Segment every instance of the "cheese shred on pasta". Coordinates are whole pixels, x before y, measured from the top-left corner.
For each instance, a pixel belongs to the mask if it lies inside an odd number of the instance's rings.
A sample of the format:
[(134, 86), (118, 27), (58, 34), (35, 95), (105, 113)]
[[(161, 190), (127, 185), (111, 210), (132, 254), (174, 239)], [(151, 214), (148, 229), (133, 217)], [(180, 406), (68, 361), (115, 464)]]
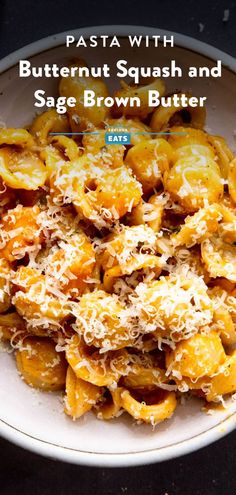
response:
[[(205, 114), (200, 108), (188, 114), (186, 124), (184, 113), (160, 107), (156, 110), (147, 108), (147, 87), (139, 86), (141, 109), (115, 109), (74, 107), (61, 117), (52, 109), (36, 117), (29, 129), (0, 128), (0, 340), (8, 343), (15, 353), (18, 372), (28, 385), (46, 391), (63, 390), (65, 395), (65, 413), (75, 420), (92, 410), (100, 420), (110, 420), (125, 412), (137, 420), (153, 425), (171, 417), (177, 406), (177, 399), (190, 392), (208, 401), (223, 401), (222, 396), (236, 392), (236, 358), (233, 349), (236, 339), (236, 161), (224, 138), (207, 134), (203, 129)], [(115, 126), (123, 128), (132, 133), (130, 147), (105, 145), (106, 128)], [(62, 96), (74, 96), (78, 102), (85, 86), (83, 78), (70, 76), (58, 87)], [(90, 77), (86, 81), (86, 87), (101, 96), (107, 97), (108, 91), (105, 84)], [(165, 138), (151, 137), (157, 127), (166, 131)], [(134, 89), (124, 84), (118, 94), (124, 95)], [(70, 131), (80, 133), (71, 139), (66, 134)], [(165, 85), (157, 79), (155, 85)], [(52, 138), (51, 132), (60, 134)]]

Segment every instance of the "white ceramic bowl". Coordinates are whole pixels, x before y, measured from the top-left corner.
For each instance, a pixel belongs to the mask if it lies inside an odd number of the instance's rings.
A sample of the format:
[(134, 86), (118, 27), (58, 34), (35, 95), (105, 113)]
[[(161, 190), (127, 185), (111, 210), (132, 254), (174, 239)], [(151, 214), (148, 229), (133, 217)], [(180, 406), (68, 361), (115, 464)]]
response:
[[(101, 422), (90, 414), (78, 421), (74, 422), (64, 415), (61, 396), (34, 391), (22, 382), (16, 371), (13, 355), (0, 352), (0, 434), (9, 440), (23, 447), (43, 455), (74, 463), (98, 466), (128, 466), (163, 461), (195, 450), (217, 440), (235, 428), (236, 424), (236, 402), (230, 401), (226, 410), (219, 410), (210, 416), (201, 411), (202, 403), (198, 400), (190, 400), (184, 405), (180, 405), (172, 418), (156, 427), (154, 431), (147, 425), (137, 426), (125, 415), (109, 422)], [(129, 34), (175, 34), (175, 48), (165, 48), (138, 50), (129, 50), (128, 45), (123, 38), (122, 49), (117, 50), (117, 58), (126, 58), (133, 65), (147, 65), (155, 61), (157, 65), (173, 57), (181, 66), (213, 64), (216, 59), (221, 59), (225, 68), (221, 79), (197, 81), (186, 79), (168, 84), (170, 90), (178, 88), (191, 89), (194, 93), (208, 96), (208, 112), (207, 123), (208, 129), (225, 136), (234, 147), (233, 131), (236, 126), (234, 120), (236, 112), (236, 62), (232, 57), (212, 47), (182, 35), (164, 32), (158, 29), (129, 26), (101, 26), (81, 29), (72, 32), (75, 37), (106, 34), (125, 37)], [(99, 64), (105, 61), (112, 66), (115, 58), (113, 50), (99, 48), (93, 49), (66, 49), (64, 45), (66, 32), (29, 45), (0, 61), (0, 120), (5, 122), (9, 126), (20, 126), (29, 123), (34, 116), (33, 97), (34, 90), (41, 87), (49, 94), (56, 94), (58, 81), (49, 79), (41, 80), (18, 79), (17, 74), (17, 64), (20, 59), (30, 58), (35, 65), (47, 62), (64, 62), (78, 53), (90, 63)]]

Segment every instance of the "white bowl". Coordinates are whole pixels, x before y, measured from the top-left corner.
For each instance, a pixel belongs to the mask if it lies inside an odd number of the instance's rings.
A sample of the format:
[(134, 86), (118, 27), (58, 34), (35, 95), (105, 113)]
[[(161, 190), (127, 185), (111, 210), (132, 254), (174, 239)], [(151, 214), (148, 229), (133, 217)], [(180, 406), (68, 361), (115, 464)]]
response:
[[(235, 428), (236, 424), (236, 401), (229, 400), (227, 409), (215, 411), (211, 416), (201, 411), (203, 404), (200, 400), (190, 400), (184, 405), (180, 405), (172, 418), (156, 427), (154, 431), (147, 425), (137, 425), (125, 415), (109, 422), (102, 422), (96, 419), (92, 413), (78, 421), (74, 422), (63, 414), (62, 399), (60, 395), (43, 393), (33, 390), (23, 383), (17, 373), (13, 355), (0, 352), (0, 434), (9, 440), (23, 447), (43, 455), (74, 463), (98, 466), (128, 466), (163, 461), (195, 450), (217, 440)], [(156, 66), (173, 57), (181, 66), (214, 64), (214, 60), (221, 59), (224, 66), (222, 79), (208, 80), (184, 79), (177, 82), (173, 80), (168, 86), (170, 90), (178, 88), (191, 89), (194, 93), (208, 97), (208, 112), (207, 123), (208, 129), (225, 136), (231, 144), (235, 146), (233, 131), (235, 127), (234, 118), (236, 111), (236, 62), (232, 57), (212, 47), (190, 38), (178, 34), (165, 32), (159, 29), (129, 26), (102, 26), (80, 29), (71, 32), (75, 37), (106, 34), (125, 37), (129, 34), (174, 34), (176, 47), (172, 48), (155, 48), (129, 50), (124, 38), (122, 44), (124, 48), (117, 49), (117, 58), (125, 58), (133, 65), (146, 65), (157, 60)], [(92, 64), (107, 62), (112, 66), (115, 62), (114, 51), (109, 49), (66, 49), (64, 45), (66, 32), (36, 42), (8, 56), (0, 62), (0, 120), (5, 122), (9, 126), (21, 126), (30, 122), (34, 116), (33, 93), (39, 87), (44, 88), (49, 95), (56, 94), (58, 80), (18, 79), (17, 74), (17, 64), (20, 59), (31, 59), (34, 64), (42, 64), (46, 62), (63, 62), (78, 54)]]

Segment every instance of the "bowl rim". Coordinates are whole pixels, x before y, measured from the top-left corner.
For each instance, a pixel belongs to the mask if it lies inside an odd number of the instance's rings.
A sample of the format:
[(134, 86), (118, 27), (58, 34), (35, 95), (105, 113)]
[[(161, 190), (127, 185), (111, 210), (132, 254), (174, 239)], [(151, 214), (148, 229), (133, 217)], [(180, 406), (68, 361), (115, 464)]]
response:
[(49, 442), (39, 439), (20, 430), (0, 419), (0, 435), (7, 440), (20, 447), (51, 459), (79, 465), (96, 467), (113, 468), (132, 467), (151, 464), (166, 461), (194, 452), (219, 440), (236, 428), (236, 411), (216, 425), (199, 434), (189, 439), (181, 441), (171, 445), (138, 452), (122, 453), (98, 453), (81, 451), (53, 444)]
[[(236, 428), (236, 413), (232, 413), (216, 425), (191, 438), (172, 445), (133, 453), (97, 453), (80, 451), (57, 445), (35, 438), (0, 419), (0, 435), (6, 439), (19, 446), (40, 455), (62, 461), (81, 465), (99, 467), (128, 467), (149, 464), (169, 460), (193, 452), (218, 440)], [(220, 59), (225, 68), (236, 74), (236, 59), (224, 52), (208, 44), (191, 37), (174, 32), (153, 27), (129, 25), (99, 25), (80, 28), (66, 31), (40, 39), (19, 49), (4, 57), (0, 62), (0, 75), (15, 66), (21, 58), (28, 58), (57, 47), (64, 44), (66, 35), (70, 34), (76, 37), (82, 36), (86, 39), (93, 35), (99, 36), (103, 34), (111, 36), (125, 37), (129, 35), (150, 35), (156, 33), (161, 36), (168, 35), (173, 35), (175, 40), (175, 46), (192, 51), (214, 61)]]

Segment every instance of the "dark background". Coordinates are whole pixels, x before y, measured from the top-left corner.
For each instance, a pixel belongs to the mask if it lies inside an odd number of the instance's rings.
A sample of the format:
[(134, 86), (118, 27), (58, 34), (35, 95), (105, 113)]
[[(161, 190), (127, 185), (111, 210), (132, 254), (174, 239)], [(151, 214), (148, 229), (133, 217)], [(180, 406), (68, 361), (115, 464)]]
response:
[[(7, 0), (0, 0), (0, 58), (12, 51), (40, 38), (66, 30), (87, 26), (111, 24), (128, 24), (153, 26), (178, 32), (194, 37), (216, 46), (236, 57), (236, 22), (236, 0), (116, 0)], [(227, 24), (222, 21), (225, 9), (229, 9), (230, 15)], [(199, 33), (199, 23), (204, 25), (203, 31)]]
[[(23, 450), (0, 439), (0, 495), (65, 495), (86, 494), (113, 495), (233, 495), (236, 491), (235, 453), (236, 445), (236, 431), (211, 446), (179, 459), (144, 467), (116, 469), (101, 469), (80, 467), (49, 460)], [(236, 0), (158, 0), (138, 2), (134, 0), (119, 1), (115, 0), (106, 1), (102, 0), (46, 0), (37, 2), (32, 0), (0, 0), (0, 58), (25, 45), (40, 38), (63, 31), (85, 26), (108, 24), (132, 24), (153, 26), (186, 34), (211, 44), (236, 57)], [(230, 13), (228, 22), (223, 22), (224, 9), (229, 9)], [(201, 33), (199, 23), (205, 26)]]

